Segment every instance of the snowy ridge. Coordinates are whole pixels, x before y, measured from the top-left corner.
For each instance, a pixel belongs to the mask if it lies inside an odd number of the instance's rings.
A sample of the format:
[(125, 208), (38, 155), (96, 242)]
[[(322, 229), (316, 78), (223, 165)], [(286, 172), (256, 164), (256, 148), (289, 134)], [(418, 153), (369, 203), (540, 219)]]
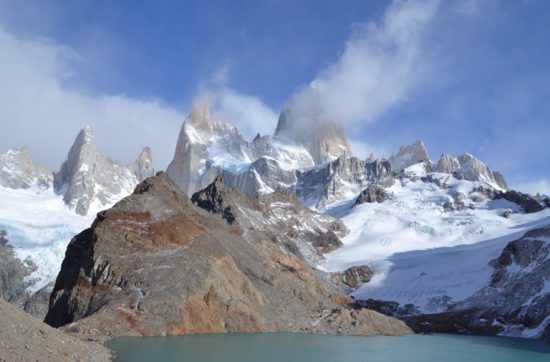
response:
[[(508, 243), (521, 237), (526, 231), (550, 224), (550, 210), (546, 209), (536, 213), (524, 214), (517, 204), (501, 199), (490, 199), (481, 192), (488, 182), (460, 180), (446, 173), (426, 172), (423, 164), (417, 164), (406, 169), (402, 178), (386, 189), (390, 196), (389, 200), (382, 203), (361, 204), (353, 207), (353, 199), (330, 205), (326, 211), (341, 218), (351, 232), (342, 239), (343, 247), (328, 254), (323, 268), (329, 272), (342, 271), (353, 265), (370, 265), (376, 272), (371, 281), (355, 290), (352, 295), (359, 300), (371, 299), (397, 302), (401, 305), (414, 304), (417, 313), (435, 313), (445, 311), (451, 306), (469, 298), (488, 285), (495, 270), (489, 263), (500, 255)], [(528, 273), (530, 269), (515, 267), (513, 263), (508, 269), (510, 273)], [(507, 217), (502, 216), (508, 211)]]

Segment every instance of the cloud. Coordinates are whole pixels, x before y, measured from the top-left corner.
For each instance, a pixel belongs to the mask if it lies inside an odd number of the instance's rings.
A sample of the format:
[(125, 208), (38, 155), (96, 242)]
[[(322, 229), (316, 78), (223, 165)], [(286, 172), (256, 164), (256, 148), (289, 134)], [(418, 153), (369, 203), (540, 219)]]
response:
[(278, 119), (278, 114), (259, 99), (258, 98), (240, 93), (228, 87), (223, 86), (211, 94), (214, 113), (222, 120), (234, 124), (245, 138), (251, 139), (258, 133), (263, 134), (272, 134)]
[(386, 158), (389, 154), (387, 147), (383, 146), (373, 145), (364, 141), (355, 139), (350, 139), (349, 142), (355, 156), (361, 159), (366, 159), (372, 154), (376, 158)]
[(515, 185), (514, 189), (534, 195), (538, 193), (546, 195), (550, 195), (550, 180), (546, 179), (538, 179), (540, 180), (532, 181)]
[(320, 72), (314, 80), (291, 99), (288, 106), (294, 123), (309, 126), (309, 122), (321, 119), (339, 121), (353, 124), (373, 122), (386, 111), (405, 99), (409, 94), (428, 74), (427, 60), (423, 55), (423, 43), (424, 35), (438, 9), (438, 0), (422, 0), (420, 1), (394, 1), (387, 10), (382, 21), (378, 24), (373, 22), (357, 25), (343, 52), (337, 61)]
[(179, 111), (156, 100), (147, 100), (135, 99), (121, 95), (108, 95), (92, 96), (65, 86), (66, 81), (72, 74), (71, 64), (79, 60), (78, 55), (71, 49), (42, 38), (19, 38), (0, 27), (0, 105), (0, 121), (2, 128), (0, 135), (0, 145), (4, 148), (13, 148), (28, 145), (35, 158), (53, 169), (57, 169), (65, 157), (79, 129), (89, 123), (96, 131), (96, 138), (99, 148), (115, 159), (127, 164), (136, 157), (143, 146), (148, 145), (152, 147), (155, 167), (164, 168), (173, 154), (177, 134), (184, 117)]

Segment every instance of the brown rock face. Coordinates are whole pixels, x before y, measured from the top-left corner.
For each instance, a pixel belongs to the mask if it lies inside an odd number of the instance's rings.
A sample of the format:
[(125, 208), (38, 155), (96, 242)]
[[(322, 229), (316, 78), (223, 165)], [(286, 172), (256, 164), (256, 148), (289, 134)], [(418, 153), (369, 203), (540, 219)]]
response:
[(74, 238), (69, 246), (51, 297), (49, 311), (45, 320), (48, 324), (86, 335), (114, 336), (131, 335), (169, 335), (193, 333), (304, 331), (324, 333), (361, 334), (410, 334), (410, 330), (403, 322), (372, 312), (365, 313), (349, 310), (350, 300), (336, 291), (306, 263), (299, 252), (293, 253), (291, 243), (299, 243), (304, 233), (293, 238), (283, 234), (290, 230), (280, 227), (278, 236), (265, 225), (269, 224), (264, 207), (291, 207), (292, 203), (262, 199), (252, 199), (237, 193), (227, 199), (235, 213), (235, 222), (230, 224), (218, 214), (210, 213), (194, 205), (164, 173), (141, 182), (132, 195), (116, 204), (112, 209), (100, 213), (91, 227)]

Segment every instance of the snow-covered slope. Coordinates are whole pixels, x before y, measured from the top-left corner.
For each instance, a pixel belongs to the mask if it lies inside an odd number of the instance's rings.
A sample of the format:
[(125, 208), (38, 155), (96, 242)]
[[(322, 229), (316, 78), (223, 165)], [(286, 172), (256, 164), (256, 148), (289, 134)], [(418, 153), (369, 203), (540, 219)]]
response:
[(16, 256), (26, 263), (33, 266), (34, 271), (26, 280), (29, 292), (37, 291), (54, 280), (58, 273), (64, 256), (66, 247), (72, 237), (81, 231), (90, 226), (95, 214), (84, 216), (78, 215), (65, 204), (62, 198), (54, 192), (52, 188), (43, 188), (35, 187), (24, 189), (11, 189), (0, 186), (0, 230), (6, 231), (8, 243), (14, 247)]
[(386, 190), (391, 197), (383, 203), (369, 203), (353, 206), (353, 199), (330, 206), (328, 212), (341, 218), (350, 230), (350, 234), (342, 239), (344, 246), (326, 256), (325, 268), (329, 271), (342, 271), (353, 265), (369, 265), (376, 271), (373, 280), (354, 291), (353, 296), (360, 300), (373, 299), (395, 301), (402, 305), (412, 303), (423, 313), (431, 313), (445, 310), (451, 304), (468, 298), (487, 284), (494, 270), (488, 263), (499, 255), (507, 243), (518, 238), (527, 230), (550, 222), (550, 209), (528, 214), (523, 213), (519, 205), (504, 199), (491, 199), (488, 182), (460, 180), (448, 174), (434, 172), (427, 173), (423, 164), (417, 164), (406, 169), (399, 180)]

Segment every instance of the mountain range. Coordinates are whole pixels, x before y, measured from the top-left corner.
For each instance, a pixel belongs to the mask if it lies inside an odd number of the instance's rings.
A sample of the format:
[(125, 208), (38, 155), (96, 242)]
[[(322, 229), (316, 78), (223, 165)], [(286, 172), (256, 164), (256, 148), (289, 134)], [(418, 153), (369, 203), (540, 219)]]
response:
[(504, 177), (468, 152), (461, 155), (442, 154), (437, 162), (432, 161), (425, 143), (420, 141), (402, 147), (387, 159), (355, 158), (340, 122), (320, 116), (306, 128), (291, 103), (281, 113), (275, 133), (246, 140), (233, 125), (213, 117), (207, 102), (197, 102), (183, 123), (172, 160), (165, 172), (154, 173), (150, 148), (145, 147), (134, 163), (123, 167), (96, 149), (93, 130), (87, 127), (80, 132), (57, 173), (33, 161), (29, 149), (9, 150), (0, 156), (1, 237), (0, 256), (3, 266), (0, 289), (3, 298), (46, 320), (48, 324), (86, 335), (122, 336), (241, 331), (299, 331), (352, 334), (399, 334), (411, 331), (394, 317), (403, 320), (414, 330), (507, 335), (550, 340), (550, 281), (549, 258), (550, 197), (511, 191)]

